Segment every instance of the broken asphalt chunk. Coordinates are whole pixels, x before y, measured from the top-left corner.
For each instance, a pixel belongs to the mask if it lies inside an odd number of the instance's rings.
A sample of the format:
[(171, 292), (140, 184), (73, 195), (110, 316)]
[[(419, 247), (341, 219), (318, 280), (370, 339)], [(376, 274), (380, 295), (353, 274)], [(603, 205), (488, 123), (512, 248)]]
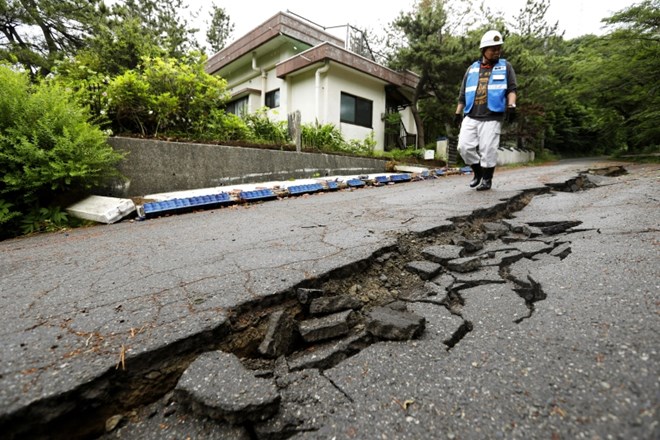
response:
[(486, 222), (481, 225), (482, 229), (486, 235), (487, 239), (492, 240), (496, 239), (502, 236), (507, 234), (509, 232), (509, 228), (505, 225), (501, 223), (497, 222)]
[(324, 314), (328, 314), (351, 309), (358, 309), (362, 307), (362, 302), (358, 299), (352, 296), (344, 295), (336, 295), (338, 296), (322, 297), (312, 300), (309, 306), (309, 312), (314, 315)]
[(489, 258), (485, 258), (482, 262), (482, 266), (499, 266), (503, 264), (510, 264), (523, 258), (523, 253), (516, 249), (507, 249), (509, 250), (492, 251), (485, 254)]
[(235, 355), (219, 351), (215, 351), (202, 354), (186, 369), (176, 386), (175, 391), (176, 399), (198, 415), (220, 420), (225, 420), (233, 424), (239, 424), (248, 421), (258, 421), (267, 419), (273, 416), (278, 410), (281, 397), (273, 381), (254, 377), (241, 363)]
[(311, 347), (307, 350), (295, 353), (287, 360), (290, 371), (295, 371), (313, 368), (324, 369), (331, 368), (368, 345), (372, 337), (363, 331), (359, 334), (342, 339)]
[(450, 270), (463, 273), (472, 271), (476, 270), (480, 268), (482, 264), (482, 258), (477, 256), (468, 257), (460, 258), (448, 261), (446, 267)]
[(529, 223), (530, 226), (534, 226), (539, 227), (544, 234), (549, 235), (553, 235), (565, 232), (570, 229), (581, 224), (581, 221), (550, 221), (548, 222), (541, 222)]
[[(434, 284), (440, 289), (438, 290), (433, 288), (429, 289), (436, 292), (436, 294), (443, 294), (450, 290), (455, 282), (455, 277), (449, 274), (441, 274), (430, 281)], [(428, 296), (433, 296), (430, 292)]]
[(378, 338), (388, 340), (408, 340), (417, 337), (423, 333), (426, 321), (424, 317), (412, 313), (395, 310), (389, 307), (377, 307), (369, 313), (370, 322), (367, 325), (367, 330), (373, 335)]
[(292, 342), (294, 326), (292, 318), (284, 311), (277, 311), (270, 315), (266, 334), (262, 342), (258, 348), (259, 353), (267, 357), (274, 358), (287, 354)]
[(460, 283), (476, 285), (496, 283), (505, 283), (505, 280), (500, 276), (498, 267), (494, 266), (489, 266), (475, 272), (471, 272), (457, 275), (455, 279), (455, 283)]
[(405, 268), (409, 271), (416, 274), (423, 280), (428, 280), (432, 278), (438, 274), (442, 270), (442, 266), (440, 264), (428, 261), (423, 260), (421, 261), (412, 261), (406, 264)]
[(463, 257), (464, 248), (460, 246), (454, 245), (438, 245), (436, 246), (431, 246), (427, 247), (422, 250), (422, 256), (426, 259), (435, 263), (443, 264), (450, 260)]
[(459, 237), (452, 240), (454, 244), (461, 247), (468, 253), (474, 253), (484, 248), (483, 241), (477, 240), (466, 239), (462, 237)]
[(530, 258), (535, 255), (541, 253), (548, 253), (553, 250), (554, 246), (551, 244), (546, 243), (542, 241), (522, 241), (511, 244), (512, 246), (519, 250), (525, 258)]
[(314, 342), (334, 338), (345, 335), (349, 333), (355, 312), (351, 309), (346, 311), (337, 313), (318, 318), (314, 318), (298, 322), (298, 329), (303, 339), (307, 342)]
[(302, 305), (306, 305), (310, 303), (314, 299), (322, 297), (325, 291), (318, 289), (298, 288), (296, 292), (298, 300)]

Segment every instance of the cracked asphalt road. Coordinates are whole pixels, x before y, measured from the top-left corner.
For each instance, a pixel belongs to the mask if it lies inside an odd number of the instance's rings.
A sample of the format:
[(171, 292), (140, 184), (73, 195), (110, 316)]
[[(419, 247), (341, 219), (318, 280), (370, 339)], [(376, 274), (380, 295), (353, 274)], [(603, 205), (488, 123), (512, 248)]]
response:
[[(578, 172), (614, 164), (595, 160), (565, 161), (543, 167), (497, 170), (492, 192), (469, 191), (465, 176), (304, 197), (138, 222), (130, 222), (0, 242), (0, 307), (4, 319), (0, 360), (0, 431), (17, 438), (35, 427), (32, 437), (67, 437), (70, 422), (58, 422), (60, 416), (79, 419), (110, 416), (100, 404), (113, 392), (127, 402), (140, 400), (133, 392), (121, 393), (133, 371), (176, 369), (167, 360), (213, 347), (231, 331), (229, 317), (236, 308), (278, 303), (290, 288), (366, 258), (396, 242), (396, 234), (423, 233), (451, 224), (450, 219), (500, 205), (523, 191), (574, 178)], [(566, 259), (534, 265), (533, 276), (548, 297), (536, 303), (533, 317), (518, 320), (529, 313), (524, 300), (508, 284), (488, 284), (463, 291), (463, 314), (475, 325), (449, 352), (443, 342), (462, 321), (439, 304), (413, 303), (409, 308), (427, 318), (427, 330), (418, 341), (374, 344), (319, 375), (307, 370), (285, 378), (319, 399), (302, 400), (312, 419), (293, 438), (433, 439), (438, 438), (603, 438), (648, 439), (660, 437), (658, 422), (659, 382), (658, 342), (660, 294), (658, 165), (625, 165), (630, 174), (604, 180), (597, 188), (573, 193), (554, 192), (537, 196), (514, 217), (521, 222), (581, 221), (580, 231), (571, 234), (571, 253)], [(202, 420), (190, 420), (171, 433), (175, 439), (194, 431), (197, 438), (255, 438), (251, 429), (218, 426)], [(160, 427), (144, 422), (107, 434), (108, 438), (164, 438)]]

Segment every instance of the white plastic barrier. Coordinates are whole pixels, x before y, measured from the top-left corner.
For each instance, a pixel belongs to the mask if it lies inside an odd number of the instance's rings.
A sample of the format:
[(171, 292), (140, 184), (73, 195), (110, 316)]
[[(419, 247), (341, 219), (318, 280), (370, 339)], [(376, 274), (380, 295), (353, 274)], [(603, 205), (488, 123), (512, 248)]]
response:
[(134, 202), (130, 199), (125, 199), (110, 197), (98, 196), (92, 195), (66, 208), (66, 211), (71, 215), (78, 218), (109, 224), (117, 222), (132, 212), (136, 209)]

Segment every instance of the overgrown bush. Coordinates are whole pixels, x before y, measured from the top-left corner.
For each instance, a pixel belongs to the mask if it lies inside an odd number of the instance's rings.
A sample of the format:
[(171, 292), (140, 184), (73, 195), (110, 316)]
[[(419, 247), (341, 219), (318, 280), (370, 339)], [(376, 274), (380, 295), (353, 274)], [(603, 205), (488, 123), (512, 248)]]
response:
[(342, 135), (339, 129), (332, 124), (319, 124), (318, 121), (313, 124), (302, 124), (301, 129), (301, 139), (303, 148), (316, 149), (323, 151), (338, 151), (342, 149), (345, 143)]
[(181, 59), (161, 58), (143, 58), (142, 62), (136, 69), (127, 71), (111, 80), (107, 90), (108, 112), (117, 133), (124, 132), (137, 133), (147, 136), (156, 136), (164, 133), (180, 135), (193, 138), (201, 136), (207, 129), (214, 109), (223, 108), (228, 98), (225, 79), (207, 74), (204, 70), (205, 56), (193, 53)]
[(233, 141), (248, 140), (255, 137), (243, 118), (231, 113), (227, 113), (221, 109), (213, 109), (210, 114), (207, 130), (200, 134), (200, 140), (218, 140)]
[(374, 153), (374, 149), (377, 143), (374, 137), (374, 131), (372, 130), (366, 138), (360, 141), (360, 140), (353, 139), (346, 143), (343, 150), (349, 153), (358, 155), (363, 156), (369, 156)]
[(3, 226), (1, 238), (18, 234), (23, 220), (39, 217), (38, 221), (32, 222), (31, 230), (35, 230), (34, 223), (43, 223), (50, 214), (56, 224), (63, 225), (67, 218), (57, 209), (57, 203), (65, 194), (100, 185), (108, 178), (117, 175), (116, 165), (123, 157), (106, 144), (106, 136), (99, 128), (89, 123), (89, 113), (77, 104), (72, 93), (58, 83), (46, 80), (32, 85), (26, 73), (15, 70), (7, 65), (0, 64), (0, 169), (4, 170), (0, 177), (0, 222)]
[(422, 159), (424, 158), (424, 150), (422, 149), (406, 148), (408, 149), (396, 149), (389, 152), (386, 154), (391, 158), (396, 161), (404, 161), (409, 158)]
[(372, 130), (364, 140), (360, 140), (352, 139), (346, 142), (341, 132), (334, 124), (320, 124), (317, 122), (313, 124), (302, 124), (302, 144), (304, 148), (330, 152), (341, 152), (363, 156), (369, 156), (374, 153), (374, 149), (377, 144)]
[(271, 121), (267, 113), (267, 109), (264, 108), (257, 111), (258, 112), (243, 115), (242, 117), (250, 131), (252, 137), (250, 140), (275, 144), (283, 144), (289, 142), (288, 131), (288, 125), (286, 121)]

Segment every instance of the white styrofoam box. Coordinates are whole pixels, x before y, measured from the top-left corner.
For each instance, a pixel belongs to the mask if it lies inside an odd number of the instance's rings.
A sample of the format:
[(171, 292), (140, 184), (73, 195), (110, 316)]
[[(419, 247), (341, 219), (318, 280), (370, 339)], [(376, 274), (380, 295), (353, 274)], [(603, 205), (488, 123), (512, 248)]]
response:
[(78, 218), (109, 224), (117, 222), (131, 213), (136, 209), (134, 202), (130, 199), (125, 199), (110, 197), (92, 195), (66, 208), (66, 211), (71, 215)]

